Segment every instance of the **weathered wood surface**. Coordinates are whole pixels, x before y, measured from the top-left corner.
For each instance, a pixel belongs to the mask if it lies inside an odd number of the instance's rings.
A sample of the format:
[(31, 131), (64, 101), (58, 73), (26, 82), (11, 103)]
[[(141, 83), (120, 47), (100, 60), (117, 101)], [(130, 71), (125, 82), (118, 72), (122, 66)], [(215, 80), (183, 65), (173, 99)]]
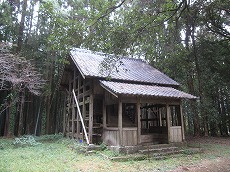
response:
[[(122, 131), (122, 135), (120, 135), (120, 133), (119, 128), (111, 128), (113, 127), (104, 129), (103, 138), (104, 142), (109, 145), (118, 146), (128, 146), (137, 145), (137, 127), (127, 128), (123, 128)], [(119, 142), (120, 137), (122, 137), (122, 143)]]
[(124, 146), (128, 146), (137, 145), (138, 143), (137, 130), (136, 126), (135, 128), (123, 128), (122, 135), (123, 139), (122, 137), (122, 145)]
[(181, 126), (171, 126), (170, 129), (170, 134), (171, 142), (182, 142), (182, 130)]
[(167, 134), (162, 134), (154, 133), (150, 133), (152, 134), (142, 135), (141, 135), (140, 139), (141, 137), (141, 143), (157, 143), (161, 142), (167, 138)]
[(118, 128), (112, 128), (108, 129), (109, 128), (105, 129), (103, 135), (103, 139), (106, 144), (115, 146), (119, 146), (119, 132)]

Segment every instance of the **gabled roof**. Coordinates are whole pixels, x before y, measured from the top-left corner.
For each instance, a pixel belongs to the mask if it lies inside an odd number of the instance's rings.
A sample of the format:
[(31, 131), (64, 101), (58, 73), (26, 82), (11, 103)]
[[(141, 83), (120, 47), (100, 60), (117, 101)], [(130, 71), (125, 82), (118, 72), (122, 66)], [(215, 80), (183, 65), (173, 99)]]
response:
[(115, 65), (112, 71), (102, 71), (101, 68), (101, 63), (102, 63), (104, 59), (108, 58), (109, 57), (105, 54), (99, 53), (95, 53), (91, 51), (87, 50), (74, 48), (70, 51), (70, 55), (73, 61), (84, 78), (87, 77), (92, 77), (105, 78), (109, 76), (112, 80), (117, 81), (137, 83), (157, 85), (172, 86), (180, 86), (177, 82), (170, 78), (166, 75), (150, 65), (143, 61), (139, 59), (129, 58), (119, 58), (114, 65)]
[(101, 86), (111, 93), (115, 96), (118, 97), (119, 95), (138, 96), (142, 96), (144, 97), (149, 96), (153, 97), (170, 98), (175, 98), (182, 99), (180, 98), (191, 99), (196, 99), (198, 98), (192, 95), (175, 89), (171, 87), (156, 86), (150, 85), (133, 84), (116, 82), (106, 81), (100, 81)]

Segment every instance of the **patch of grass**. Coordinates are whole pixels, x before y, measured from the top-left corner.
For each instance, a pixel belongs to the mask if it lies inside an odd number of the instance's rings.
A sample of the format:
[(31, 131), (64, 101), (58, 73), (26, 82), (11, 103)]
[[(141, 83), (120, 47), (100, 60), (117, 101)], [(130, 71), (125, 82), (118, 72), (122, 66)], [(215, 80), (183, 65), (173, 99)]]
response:
[[(81, 154), (81, 150), (84, 148), (84, 144), (77, 142), (74, 140), (64, 138), (57, 136), (45, 136), (42, 138), (34, 139), (42, 143), (35, 146), (17, 147), (16, 149), (12, 142), (15, 140), (0, 139), (0, 171), (7, 172), (12, 172), (10, 171), (19, 172), (26, 172), (31, 171), (36, 172), (51, 171), (72, 172), (81, 171), (88, 172), (92, 171), (95, 172), (108, 171), (112, 172), (119, 171), (130, 171), (134, 172), (155, 171), (165, 171), (172, 170), (182, 165), (185, 166), (194, 165), (198, 164), (201, 160), (213, 158), (221, 156), (230, 156), (230, 151), (229, 146), (224, 145), (208, 144), (201, 144), (201, 148), (204, 148), (204, 153), (194, 154), (190, 154), (190, 151), (182, 155), (184, 156), (172, 156), (166, 159), (162, 160), (157, 160), (150, 159), (139, 161), (114, 162), (102, 157), (98, 153), (90, 155)], [(105, 148), (103, 151), (98, 151), (112, 157), (119, 155), (115, 152), (110, 151)]]

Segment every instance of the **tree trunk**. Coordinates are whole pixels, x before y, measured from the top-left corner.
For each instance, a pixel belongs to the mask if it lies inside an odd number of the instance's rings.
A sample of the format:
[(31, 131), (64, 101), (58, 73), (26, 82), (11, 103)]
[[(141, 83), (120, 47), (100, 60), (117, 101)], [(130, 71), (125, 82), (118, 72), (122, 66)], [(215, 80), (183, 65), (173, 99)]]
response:
[(18, 132), (18, 136), (22, 136), (20, 135), (24, 134), (24, 129), (23, 125), (24, 117), (24, 110), (25, 96), (25, 90), (23, 90), (21, 94), (20, 110), (19, 113), (19, 123)]
[(7, 137), (9, 136), (9, 132), (10, 122), (11, 106), (11, 101), (9, 101), (8, 104), (8, 108), (6, 110), (5, 124), (4, 129), (4, 136)]
[(194, 34), (195, 30), (195, 23), (196, 17), (193, 17), (191, 26), (192, 28), (191, 35), (193, 50), (194, 59), (196, 72), (197, 76), (198, 86), (200, 101), (201, 107), (200, 105), (201, 110), (199, 111), (201, 111), (201, 115), (203, 119), (204, 131), (204, 135), (207, 136), (208, 136), (208, 119), (207, 112), (205, 110), (204, 104), (204, 100), (202, 84), (200, 65), (199, 63), (197, 51), (196, 46), (195, 33)]
[(21, 50), (23, 43), (23, 34), (25, 26), (26, 8), (27, 10), (27, 0), (23, 0), (22, 12), (21, 19), (19, 27), (18, 37), (18, 41), (17, 46), (16, 53), (19, 53)]
[(31, 31), (33, 23), (34, 10), (34, 6), (36, 2), (35, 0), (31, 0), (30, 8), (30, 12), (29, 21), (30, 19), (29, 28), (26, 36), (25, 43), (26, 44), (29, 42), (31, 34)]

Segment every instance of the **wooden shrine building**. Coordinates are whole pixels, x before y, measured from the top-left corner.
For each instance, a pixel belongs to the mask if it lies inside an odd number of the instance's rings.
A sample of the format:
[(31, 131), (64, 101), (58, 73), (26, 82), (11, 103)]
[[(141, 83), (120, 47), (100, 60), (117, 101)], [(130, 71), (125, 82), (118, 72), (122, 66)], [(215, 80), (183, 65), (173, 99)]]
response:
[[(128, 146), (136, 146), (145, 143), (156, 144), (178, 142), (182, 142), (185, 140), (183, 119), (181, 103), (181, 99), (196, 99), (197, 97), (178, 90), (179, 84), (161, 72), (140, 59), (126, 58), (119, 58), (115, 60), (109, 55), (101, 53), (97, 53), (82, 49), (75, 48), (70, 51), (69, 58), (70, 64), (66, 65), (61, 84), (66, 91), (66, 108), (64, 116), (64, 134), (69, 137), (81, 140), (85, 140), (88, 144), (105, 143), (111, 146), (117, 146), (121, 147)], [(101, 66), (110, 66), (107, 70)]]

